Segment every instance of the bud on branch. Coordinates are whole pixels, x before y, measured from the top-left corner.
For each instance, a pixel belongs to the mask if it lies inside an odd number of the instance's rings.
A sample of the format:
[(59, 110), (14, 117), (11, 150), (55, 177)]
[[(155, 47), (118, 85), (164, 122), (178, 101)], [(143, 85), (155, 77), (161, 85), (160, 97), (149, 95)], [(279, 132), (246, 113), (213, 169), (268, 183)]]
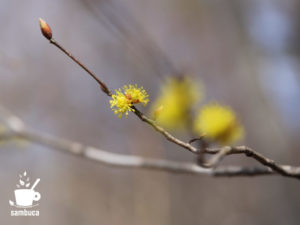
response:
[(39, 18), (40, 28), (42, 33), (45, 38), (49, 40), (51, 44), (52, 44), (62, 51), (64, 53), (70, 58), (87, 72), (92, 78), (96, 80), (96, 81), (100, 86), (101, 90), (109, 96), (111, 96), (112, 95), (110, 91), (104, 82), (103, 82), (92, 72), (84, 65), (78, 60), (69, 52), (62, 46), (53, 38), (52, 37), (52, 31), (50, 27), (43, 19)]
[(39, 18), (39, 20), (41, 31), (43, 35), (46, 39), (51, 40), (52, 36), (52, 31), (50, 27), (43, 19)]

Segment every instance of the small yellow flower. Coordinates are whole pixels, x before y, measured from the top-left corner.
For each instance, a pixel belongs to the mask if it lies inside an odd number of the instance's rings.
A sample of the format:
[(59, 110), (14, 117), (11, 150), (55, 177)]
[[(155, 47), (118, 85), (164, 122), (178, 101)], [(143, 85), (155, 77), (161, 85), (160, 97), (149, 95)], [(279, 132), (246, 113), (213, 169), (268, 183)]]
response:
[(134, 104), (141, 103), (145, 106), (146, 106), (149, 101), (148, 97), (149, 97), (147, 93), (144, 89), (143, 87), (139, 88), (138, 88), (136, 84), (134, 85), (128, 85), (130, 86), (124, 85), (123, 89), (126, 97)]
[(144, 89), (143, 87), (138, 88), (136, 84), (134, 85), (124, 85), (123, 89), (123, 93), (121, 89), (115, 90), (115, 94), (112, 95), (112, 100), (110, 100), (110, 103), (111, 107), (115, 114), (117, 114), (120, 119), (124, 113), (127, 119), (129, 111), (135, 112), (134, 111), (133, 107), (132, 109), (133, 104), (135, 104), (142, 103), (145, 107), (149, 101), (149, 97), (147, 93)]
[(226, 106), (222, 106), (216, 103), (211, 103), (206, 105), (201, 109), (196, 117), (195, 126), (195, 131), (200, 135), (204, 135), (213, 141), (218, 142), (222, 144), (230, 144), (235, 142), (242, 138), (244, 134), (243, 128), (237, 120), (236, 116), (232, 109)]
[(161, 125), (168, 129), (179, 130), (186, 128), (189, 118), (189, 114), (192, 110), (192, 107), (201, 100), (202, 96), (202, 85), (198, 83), (197, 85), (196, 83), (187, 77), (176, 78), (171, 76), (162, 87), (161, 90), (161, 94), (156, 100), (153, 104), (151, 108), (151, 113), (156, 121)]

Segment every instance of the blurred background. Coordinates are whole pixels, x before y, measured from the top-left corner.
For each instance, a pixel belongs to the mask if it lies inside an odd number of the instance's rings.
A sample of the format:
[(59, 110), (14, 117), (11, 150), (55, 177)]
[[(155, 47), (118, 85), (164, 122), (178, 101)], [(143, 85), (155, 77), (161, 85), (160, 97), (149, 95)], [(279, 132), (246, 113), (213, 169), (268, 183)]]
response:
[[(157, 97), (164, 77), (180, 73), (187, 73), (204, 83), (206, 92), (205, 101), (216, 100), (232, 107), (245, 127), (246, 137), (243, 143), (283, 164), (299, 165), (300, 99), (299, 57), (300, 51), (300, 2), (295, 0), (280, 1), (276, 0), (212, 0), (154, 0), (150, 1), (126, 0), (70, 0), (34, 1), (0, 0), (0, 104), (20, 117), (35, 130), (66, 138), (113, 152), (182, 161), (195, 161), (193, 155), (168, 142), (159, 134), (131, 114), (128, 119), (119, 119), (111, 111), (108, 98), (100, 91), (97, 85), (83, 70), (54, 47), (41, 35), (38, 22), (40, 16), (51, 25), (55, 39), (68, 49), (101, 78), (112, 89), (117, 89), (125, 84), (136, 83), (145, 87), (152, 101)], [(299, 181), (276, 176), (248, 178), (216, 178), (200, 176), (180, 175), (152, 171), (111, 168), (33, 144), (22, 145), (5, 143), (0, 146), (0, 176), (1, 180), (0, 207), (0, 220), (2, 224), (126, 224), (245, 224), (299, 224), (300, 214)], [(42, 178), (37, 188), (42, 196), (39, 207), (40, 217), (11, 217), (8, 200), (13, 198), (13, 192), (19, 174), (26, 170), (32, 179)], [(258, 165), (252, 160), (239, 155), (226, 159), (222, 164), (245, 165)], [(187, 134), (175, 133), (179, 137), (188, 140)]]

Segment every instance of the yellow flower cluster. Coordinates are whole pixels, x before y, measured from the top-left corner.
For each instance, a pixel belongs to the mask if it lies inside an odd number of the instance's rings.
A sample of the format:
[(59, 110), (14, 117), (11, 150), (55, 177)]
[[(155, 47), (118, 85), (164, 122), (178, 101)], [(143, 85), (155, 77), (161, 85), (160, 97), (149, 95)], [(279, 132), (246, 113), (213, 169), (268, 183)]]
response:
[(205, 106), (201, 109), (196, 117), (195, 124), (195, 131), (200, 135), (204, 135), (208, 138), (213, 141), (219, 142), (221, 144), (229, 144), (235, 142), (243, 137), (244, 132), (243, 128), (237, 120), (236, 116), (232, 109), (226, 106), (222, 106), (216, 103), (210, 103)]
[[(210, 103), (202, 106), (194, 119), (192, 113), (191, 113), (194, 106), (202, 99), (203, 93), (203, 87), (201, 83), (197, 85), (191, 80), (186, 77), (170, 77), (164, 84), (161, 89), (161, 94), (153, 104), (151, 108), (151, 112), (158, 124), (159, 124), (168, 129), (181, 130), (192, 125), (196, 134), (200, 136), (204, 135), (209, 141), (221, 144), (231, 144), (242, 138), (244, 134), (244, 130), (242, 126), (239, 122), (234, 112), (230, 107), (221, 105), (217, 103)], [(110, 102), (111, 108), (120, 119), (125, 113), (126, 119), (130, 111), (134, 112), (133, 104), (142, 103), (145, 107), (149, 101), (148, 95), (142, 86), (139, 88), (136, 84), (134, 85), (125, 85), (121, 91), (121, 89), (115, 90), (115, 94), (113, 94)]]
[(201, 88), (194, 83), (186, 77), (176, 78), (171, 76), (162, 87), (161, 90), (161, 94), (151, 107), (151, 111), (154, 115), (154, 119), (161, 125), (169, 129), (177, 130), (181, 130), (187, 127), (189, 118), (189, 114), (195, 104), (201, 100), (202, 96)]
[(149, 97), (147, 93), (144, 89), (143, 87), (137, 88), (139, 87), (135, 84), (136, 85), (124, 85), (123, 89), (123, 93), (121, 89), (115, 90), (115, 94), (112, 95), (112, 99), (110, 101), (111, 109), (115, 112), (113, 113), (117, 114), (120, 119), (124, 113), (127, 119), (129, 111), (135, 112), (134, 111), (133, 107), (132, 109), (133, 104), (135, 104), (142, 103), (145, 107), (149, 101)]

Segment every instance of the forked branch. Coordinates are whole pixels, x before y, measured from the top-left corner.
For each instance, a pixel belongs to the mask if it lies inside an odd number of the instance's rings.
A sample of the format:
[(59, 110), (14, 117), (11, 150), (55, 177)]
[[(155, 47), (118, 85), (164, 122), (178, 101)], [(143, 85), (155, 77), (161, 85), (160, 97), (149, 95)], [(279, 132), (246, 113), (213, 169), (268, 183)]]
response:
[(48, 147), (52, 150), (56, 150), (76, 156), (84, 159), (88, 159), (108, 166), (117, 167), (144, 169), (171, 172), (177, 174), (192, 174), (196, 175), (219, 176), (223, 177), (226, 176), (250, 176), (271, 175), (276, 173), (271, 170), (272, 169), (255, 167), (253, 168), (230, 166), (226, 167), (220, 167), (216, 169), (210, 168), (205, 168), (200, 166), (195, 163), (185, 162), (180, 162), (168, 160), (146, 158), (138, 156), (133, 156), (113, 153), (72, 141), (48, 135), (40, 132), (36, 132), (26, 125), (25, 125), (21, 119), (15, 116), (2, 107), (0, 105), (0, 115), (4, 120), (8, 129), (6, 132), (0, 134), (0, 140), (8, 140), (16, 138), (22, 138), (25, 140)]

